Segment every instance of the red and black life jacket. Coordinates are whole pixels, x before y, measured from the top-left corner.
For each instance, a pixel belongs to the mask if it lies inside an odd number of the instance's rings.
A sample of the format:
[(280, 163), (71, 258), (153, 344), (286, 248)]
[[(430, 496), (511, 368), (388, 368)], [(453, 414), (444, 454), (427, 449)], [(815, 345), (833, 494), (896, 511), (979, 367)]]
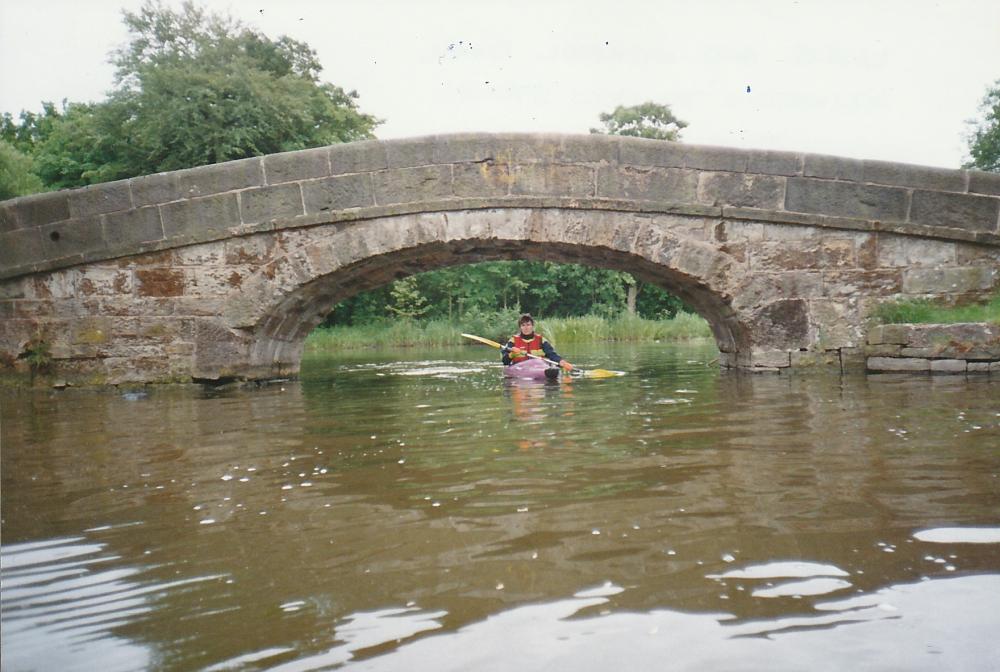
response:
[[(543, 339), (541, 335), (537, 333), (530, 339), (526, 339), (519, 333), (511, 337), (514, 346), (532, 354), (545, 357), (543, 347)], [(515, 356), (511, 355), (510, 359), (513, 364), (529, 358), (525, 355)]]

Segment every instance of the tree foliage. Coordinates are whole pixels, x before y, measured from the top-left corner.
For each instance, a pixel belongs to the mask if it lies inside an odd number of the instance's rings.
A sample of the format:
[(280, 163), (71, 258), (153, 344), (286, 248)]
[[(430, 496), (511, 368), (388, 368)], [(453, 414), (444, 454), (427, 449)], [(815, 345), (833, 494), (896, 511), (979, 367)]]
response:
[(638, 137), (671, 141), (679, 141), (680, 133), (688, 124), (675, 116), (668, 105), (648, 101), (639, 105), (627, 106), (618, 105), (612, 113), (600, 113), (599, 118), (605, 128), (591, 128), (590, 132), (596, 134), (605, 134)]
[(14, 145), (0, 139), (0, 201), (27, 194), (34, 193), (42, 190), (41, 180), (34, 174), (31, 158), (18, 150)]
[(178, 12), (149, 0), (136, 12), (123, 12), (130, 39), (112, 55), (116, 85), (105, 101), (94, 104), (64, 103), (61, 110), (46, 102), (41, 114), (22, 112), (19, 124), (7, 113), (0, 122), (0, 136), (34, 158), (37, 172), (49, 188), (72, 187), (134, 176), (372, 137), (379, 120), (357, 110), (357, 94), (320, 80), (321, 67), (315, 52), (307, 44), (285, 37), (274, 40), (230, 18), (207, 13), (188, 1)]
[(969, 137), (969, 153), (972, 159), (964, 167), (994, 172), (1000, 172), (1000, 80), (996, 80), (982, 100), (980, 107), (981, 119), (971, 122), (973, 127)]
[[(628, 273), (578, 265), (547, 262), (511, 261), (507, 262), (486, 262), (426, 272), (356, 296), (338, 304), (323, 324), (330, 325), (357, 325), (397, 316), (432, 319), (450, 319), (508, 311), (525, 312), (548, 317), (562, 317), (586, 315), (616, 316), (627, 310), (627, 289), (632, 280)], [(650, 318), (668, 318), (685, 309), (680, 301), (655, 285), (646, 284), (638, 297), (637, 314)]]

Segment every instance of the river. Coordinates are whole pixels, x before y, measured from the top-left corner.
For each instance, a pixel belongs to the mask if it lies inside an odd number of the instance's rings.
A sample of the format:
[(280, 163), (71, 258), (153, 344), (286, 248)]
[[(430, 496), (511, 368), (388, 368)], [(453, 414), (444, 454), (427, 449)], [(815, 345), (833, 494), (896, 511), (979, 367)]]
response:
[(510, 383), (502, 379), (494, 351), (483, 347), (307, 356), (301, 379), (252, 388), (151, 387), (141, 390), (0, 391), (2, 443), (2, 642), (4, 670), (645, 670), (1000, 670), (1000, 381), (997, 377), (756, 375), (721, 372), (711, 344), (572, 347), (574, 364), (625, 371), (621, 377), (552, 383)]

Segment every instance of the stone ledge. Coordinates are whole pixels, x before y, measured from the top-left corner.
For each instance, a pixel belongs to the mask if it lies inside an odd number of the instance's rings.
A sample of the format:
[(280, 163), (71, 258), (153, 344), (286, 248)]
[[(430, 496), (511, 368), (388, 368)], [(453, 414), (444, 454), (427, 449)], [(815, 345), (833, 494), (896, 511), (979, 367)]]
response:
[(935, 373), (986, 373), (1000, 370), (1000, 325), (988, 323), (958, 323), (954, 324), (892, 324), (875, 326), (868, 332), (868, 344), (865, 349), (868, 370), (875, 372), (900, 371), (929, 371)]

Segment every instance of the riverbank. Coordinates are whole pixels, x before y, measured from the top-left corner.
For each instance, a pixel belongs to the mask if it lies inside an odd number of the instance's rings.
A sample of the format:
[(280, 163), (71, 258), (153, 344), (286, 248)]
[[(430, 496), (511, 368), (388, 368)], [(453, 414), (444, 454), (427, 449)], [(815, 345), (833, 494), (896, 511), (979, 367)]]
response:
[[(461, 333), (472, 333), (496, 340), (505, 340), (514, 330), (516, 315), (500, 320), (490, 317), (476, 316), (463, 320), (438, 320), (423, 322), (411, 320), (396, 320), (356, 326), (340, 326), (315, 329), (307, 338), (305, 347), (307, 351), (320, 351), (377, 347), (451, 346), (467, 344)], [(698, 315), (680, 312), (675, 318), (663, 320), (654, 320), (625, 315), (609, 319), (597, 316), (540, 319), (537, 323), (537, 330), (558, 347), (572, 344), (608, 341), (625, 342), (685, 341), (712, 337), (707, 322)]]

